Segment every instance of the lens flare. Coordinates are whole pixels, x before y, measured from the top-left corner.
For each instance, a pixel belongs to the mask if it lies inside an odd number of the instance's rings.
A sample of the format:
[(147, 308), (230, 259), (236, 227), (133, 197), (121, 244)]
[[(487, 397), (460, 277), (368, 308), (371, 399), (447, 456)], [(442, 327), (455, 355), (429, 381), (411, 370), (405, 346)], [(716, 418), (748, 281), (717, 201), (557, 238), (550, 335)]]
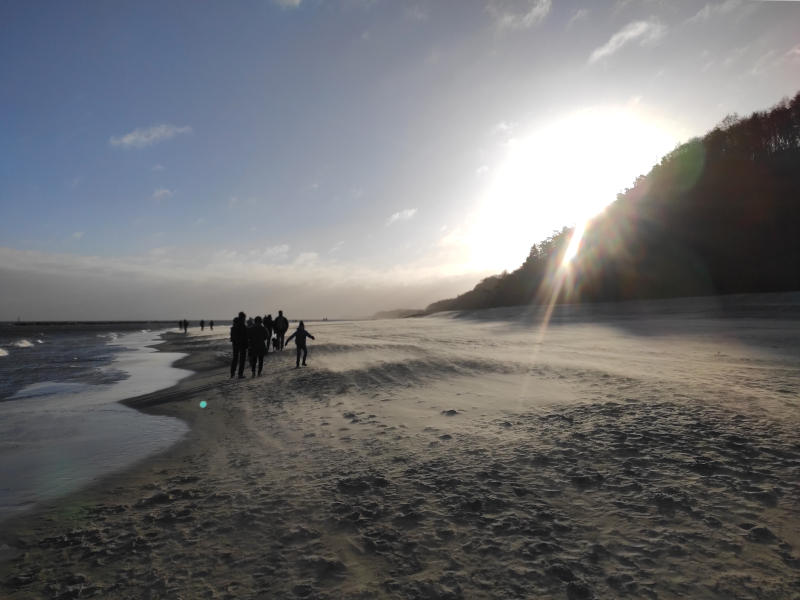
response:
[(199, 407), (203, 409), (207, 407), (207, 402), (204, 400), (199, 403)]

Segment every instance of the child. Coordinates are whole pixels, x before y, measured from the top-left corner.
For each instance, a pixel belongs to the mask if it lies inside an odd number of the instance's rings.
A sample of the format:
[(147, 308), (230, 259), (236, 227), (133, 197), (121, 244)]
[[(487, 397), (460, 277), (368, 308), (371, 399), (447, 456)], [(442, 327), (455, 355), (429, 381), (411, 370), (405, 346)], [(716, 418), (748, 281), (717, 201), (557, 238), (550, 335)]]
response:
[(303, 355), (302, 365), (306, 366), (307, 349), (306, 342), (306, 338), (310, 337), (311, 339), (315, 339), (315, 337), (305, 330), (304, 322), (300, 320), (297, 330), (292, 335), (287, 338), (285, 343), (288, 344), (295, 337), (297, 355), (296, 362), (296, 368), (299, 368), (301, 351)]

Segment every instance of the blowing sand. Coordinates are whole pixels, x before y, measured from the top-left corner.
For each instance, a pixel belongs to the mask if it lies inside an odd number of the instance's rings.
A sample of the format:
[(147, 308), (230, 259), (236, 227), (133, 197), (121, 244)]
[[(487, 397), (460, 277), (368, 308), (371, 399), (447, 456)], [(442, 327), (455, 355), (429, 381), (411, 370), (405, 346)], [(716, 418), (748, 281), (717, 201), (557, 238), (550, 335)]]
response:
[(139, 409), (182, 418), (192, 426), (187, 439), (166, 453), (28, 515), (0, 525), (5, 560), (0, 565), (0, 594), (10, 598), (620, 598), (800, 598), (800, 305), (794, 297), (767, 305), (748, 300), (722, 310), (714, 300), (647, 303), (612, 308), (560, 309), (543, 336), (539, 316), (518, 308), (392, 321), (308, 324), (313, 335), (307, 369), (294, 370), (294, 352), (269, 354), (261, 379), (227, 380), (228, 343), (222, 337), (168, 336), (164, 349), (190, 353), (177, 365), (197, 372), (174, 388), (132, 400)]

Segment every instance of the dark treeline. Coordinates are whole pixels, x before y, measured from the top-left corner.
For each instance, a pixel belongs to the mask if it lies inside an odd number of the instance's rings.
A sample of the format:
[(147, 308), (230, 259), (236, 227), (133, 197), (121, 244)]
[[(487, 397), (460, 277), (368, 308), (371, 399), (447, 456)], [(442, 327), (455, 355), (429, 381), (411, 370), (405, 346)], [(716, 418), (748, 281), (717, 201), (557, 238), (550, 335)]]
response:
[[(731, 114), (704, 137), (690, 140), (667, 155), (588, 225), (580, 251), (568, 272), (566, 284), (560, 288), (559, 301), (603, 301), (719, 294), (800, 290), (800, 93), (768, 110), (743, 118)], [(432, 303), (425, 311), (460, 310), (541, 302), (551, 296), (561, 258), (571, 237), (571, 230), (566, 228), (532, 248), (529, 256), (517, 270), (484, 279), (472, 290), (455, 298)]]

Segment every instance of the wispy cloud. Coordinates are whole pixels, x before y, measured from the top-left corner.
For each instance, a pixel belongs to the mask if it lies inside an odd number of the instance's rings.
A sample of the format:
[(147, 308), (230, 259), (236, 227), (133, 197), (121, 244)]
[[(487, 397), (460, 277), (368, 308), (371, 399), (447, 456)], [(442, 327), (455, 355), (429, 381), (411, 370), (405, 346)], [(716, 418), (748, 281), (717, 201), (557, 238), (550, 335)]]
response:
[(786, 52), (785, 57), (793, 61), (800, 60), (800, 44), (798, 44)]
[(120, 136), (112, 136), (109, 140), (110, 145), (118, 147), (131, 148), (143, 148), (172, 138), (179, 134), (192, 133), (192, 128), (188, 126), (177, 126), (169, 124), (160, 124), (145, 128), (139, 128)]
[(174, 192), (166, 188), (160, 188), (153, 191), (152, 197), (154, 200), (159, 201), (165, 200), (173, 196)]
[(285, 8), (298, 8), (301, 4), (302, 0), (273, 0), (275, 4), (276, 4)]
[(527, 29), (536, 25), (543, 21), (550, 12), (552, 5), (551, 0), (488, 0), (486, 8), (499, 27), (509, 29)]
[(333, 254), (339, 251), (344, 244), (344, 241), (339, 241), (330, 248), (328, 252), (329, 254)]
[(731, 13), (743, 4), (743, 0), (726, 0), (717, 4), (707, 4), (702, 8), (693, 16), (686, 21), (689, 23), (698, 23), (708, 21), (713, 18)]
[(410, 19), (416, 21), (427, 21), (429, 18), (429, 14), (426, 8), (419, 5), (413, 5), (406, 10), (406, 16)]
[(72, 233), (71, 238), (77, 240), (78, 240), (82, 239), (85, 233), (86, 232), (81, 231), (77, 231)]
[(760, 75), (778, 66), (786, 56), (778, 56), (775, 50), (770, 50), (758, 57), (750, 70), (750, 74), (756, 76)]
[(417, 212), (416, 207), (411, 209), (406, 209), (397, 212), (391, 215), (388, 219), (386, 225), (389, 226), (399, 221), (405, 221), (410, 219), (414, 217)]
[(641, 45), (645, 45), (657, 42), (666, 34), (666, 27), (658, 21), (637, 21), (628, 24), (612, 36), (607, 43), (599, 47), (592, 52), (587, 63), (592, 64), (602, 59), (609, 57), (627, 45), (632, 42), (637, 42)]
[(288, 254), (290, 247), (288, 244), (278, 244), (280, 245), (271, 246), (264, 249), (261, 253), (261, 257), (268, 260), (274, 259), (285, 258)]
[(568, 29), (577, 22), (586, 18), (590, 13), (589, 9), (583, 8), (577, 10), (569, 20), (566, 27)]
[(157, 164), (152, 167), (152, 171), (157, 172), (164, 171), (165, 169), (165, 167), (164, 166), (160, 164)]
[(319, 256), (316, 252), (301, 252), (295, 259), (292, 264), (296, 266), (312, 266), (316, 264), (318, 260)]

